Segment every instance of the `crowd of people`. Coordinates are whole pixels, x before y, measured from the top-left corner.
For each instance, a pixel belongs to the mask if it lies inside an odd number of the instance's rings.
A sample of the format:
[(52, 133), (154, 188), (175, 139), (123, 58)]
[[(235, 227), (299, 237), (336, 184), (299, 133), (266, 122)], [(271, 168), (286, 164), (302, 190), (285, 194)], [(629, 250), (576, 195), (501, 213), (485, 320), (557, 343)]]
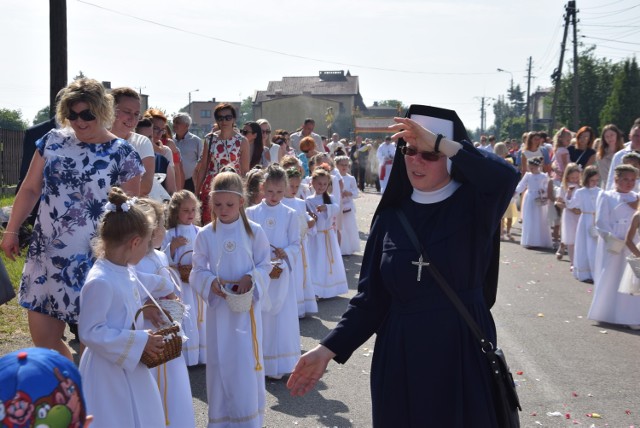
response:
[[(558, 260), (568, 256), (575, 279), (596, 284), (589, 318), (640, 329), (640, 250), (636, 247), (640, 218), (638, 203), (640, 156), (640, 120), (631, 127), (628, 144), (615, 124), (604, 127), (600, 138), (586, 125), (575, 133), (562, 127), (550, 142), (544, 132), (529, 132), (519, 141), (496, 142), (494, 137), (482, 137), (475, 147), (466, 141), (466, 130), (456, 117), (453, 139), (434, 134), (410, 119), (395, 119), (393, 139), (406, 139), (400, 151), (390, 136), (379, 142), (357, 136), (351, 142), (334, 133), (329, 140), (314, 133), (315, 121), (308, 117), (297, 131), (274, 129), (266, 118), (240, 123), (234, 106), (224, 103), (215, 107), (213, 129), (202, 139), (190, 132), (191, 118), (182, 112), (169, 119), (159, 108), (142, 111), (139, 95), (131, 88), (115, 88), (108, 94), (98, 81), (82, 78), (60, 92), (54, 127), (37, 140), (32, 162), (18, 192), (0, 247), (11, 260), (20, 252), (19, 229), (39, 201), (39, 205), (19, 289), (19, 304), (28, 310), (29, 328), (35, 347), (52, 349), (72, 361), (72, 354), (62, 338), (67, 323), (78, 330), (81, 357), (79, 367), (85, 397), (42, 390), (67, 410), (71, 426), (83, 426), (86, 415), (92, 415), (93, 426), (195, 426), (188, 367), (205, 364), (210, 427), (263, 425), (266, 398), (265, 378), (277, 380), (289, 375), (288, 385), (295, 396), (304, 394), (317, 383), (331, 358), (344, 363), (355, 349), (374, 332), (378, 334), (372, 378), (374, 421), (384, 424), (418, 425), (427, 405), (432, 420), (447, 426), (451, 413), (459, 416), (456, 427), (480, 420), (494, 427), (489, 367), (482, 364), (482, 352), (454, 312), (440, 310), (450, 304), (422, 272), (422, 255), (417, 263), (407, 233), (396, 220), (396, 210), (404, 211), (417, 235), (493, 344), (496, 334), (489, 310), (495, 300), (497, 273), (492, 278), (498, 227), (502, 240), (513, 241), (512, 225), (522, 222), (521, 246), (553, 249)], [(299, 319), (318, 313), (322, 300), (348, 293), (343, 257), (361, 251), (355, 200), (368, 184), (384, 194), (365, 251), (358, 293), (338, 327), (313, 350), (301, 358)], [(23, 426), (43, 414), (24, 391), (0, 389), (0, 422)], [(431, 322), (443, 326), (437, 343), (450, 343), (426, 365), (412, 360), (398, 368), (398, 352), (427, 356), (420, 334)], [(163, 361), (171, 336), (162, 329), (177, 326), (181, 352)], [(35, 351), (9, 356), (13, 363), (39, 357)], [(432, 379), (433, 389), (409, 378), (419, 372), (415, 379)], [(444, 365), (450, 368), (446, 378), (438, 375)], [(72, 381), (56, 374), (59, 384)]]
[(640, 118), (631, 125), (627, 140), (624, 133), (614, 124), (604, 126), (598, 139), (592, 127), (583, 126), (575, 133), (565, 128), (560, 129), (551, 140), (542, 132), (524, 133), (521, 146), (514, 140), (498, 143), (492, 138), (481, 138), (478, 149), (490, 151), (506, 159), (521, 171), (522, 175), (513, 199), (503, 218), (502, 236), (504, 240), (514, 240), (511, 230), (514, 220), (522, 223), (521, 245), (526, 248), (544, 248), (553, 250), (558, 261), (568, 257), (572, 274), (577, 280), (594, 284), (593, 300), (588, 315), (589, 319), (626, 326), (640, 330), (640, 271), (635, 268), (639, 254), (638, 219), (640, 183)]
[[(108, 94), (97, 80), (79, 79), (60, 92), (55, 127), (38, 138), (32, 162), (16, 196), (12, 213), (2, 237), (1, 249), (12, 260), (20, 250), (18, 230), (40, 201), (20, 285), (19, 303), (28, 310), (29, 326), (34, 346), (53, 349), (72, 361), (72, 354), (62, 338), (67, 323), (77, 332), (81, 345), (80, 373), (85, 377), (84, 388), (88, 412), (95, 416), (94, 426), (195, 426), (187, 367), (206, 363), (210, 427), (242, 422), (246, 426), (262, 426), (265, 399), (264, 378), (280, 379), (291, 373), (301, 353), (298, 319), (317, 313), (319, 301), (348, 293), (347, 279), (342, 257), (361, 251), (354, 201), (368, 182), (377, 187), (388, 179), (396, 146), (389, 137), (380, 146), (382, 171), (371, 171), (377, 147), (358, 136), (351, 145), (334, 134), (329, 142), (313, 132), (315, 121), (307, 118), (298, 131), (274, 130), (266, 119), (237, 124), (237, 112), (229, 103), (216, 106), (212, 131), (203, 140), (190, 132), (191, 118), (182, 112), (170, 119), (159, 109), (141, 110), (140, 96), (132, 88), (115, 88)], [(141, 362), (142, 355), (161, 356), (166, 338), (152, 332), (167, 322), (154, 302), (178, 308), (178, 322), (183, 340), (181, 356), (150, 370)], [(230, 294), (251, 294), (251, 311), (235, 312), (226, 302)], [(0, 397), (2, 404), (10, 403), (14, 397)]]

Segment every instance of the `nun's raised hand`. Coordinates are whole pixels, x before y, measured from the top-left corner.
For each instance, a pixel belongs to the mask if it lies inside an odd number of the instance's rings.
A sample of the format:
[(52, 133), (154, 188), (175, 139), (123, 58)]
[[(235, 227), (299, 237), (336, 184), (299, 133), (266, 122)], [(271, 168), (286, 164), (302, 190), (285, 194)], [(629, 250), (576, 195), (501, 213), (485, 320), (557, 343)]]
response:
[(401, 118), (397, 117), (393, 119), (396, 123), (390, 126), (389, 129), (396, 132), (391, 138), (395, 140), (402, 138), (408, 143), (422, 151), (434, 151), (436, 135), (413, 120), (408, 118)]

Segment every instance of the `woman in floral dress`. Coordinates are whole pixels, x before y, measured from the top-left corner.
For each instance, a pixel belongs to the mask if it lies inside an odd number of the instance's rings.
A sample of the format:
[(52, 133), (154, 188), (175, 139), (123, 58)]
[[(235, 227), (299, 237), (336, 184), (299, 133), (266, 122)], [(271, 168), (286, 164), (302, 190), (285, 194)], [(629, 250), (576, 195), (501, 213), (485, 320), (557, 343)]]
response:
[(248, 172), (250, 163), (250, 147), (247, 139), (240, 134), (235, 128), (236, 112), (233, 106), (227, 103), (222, 103), (215, 107), (214, 116), (220, 131), (212, 132), (206, 136), (202, 156), (196, 168), (195, 186), (199, 198), (202, 202), (202, 224), (205, 225), (211, 221), (209, 202), (210, 187), (214, 177), (226, 166), (233, 167), (242, 178)]
[(19, 303), (28, 310), (29, 329), (35, 346), (54, 349), (71, 359), (70, 351), (61, 339), (66, 323), (75, 324), (78, 318), (80, 290), (94, 261), (90, 246), (111, 187), (119, 186), (132, 196), (139, 193), (141, 176), (144, 171), (140, 158), (131, 145), (107, 131), (114, 117), (113, 99), (98, 81), (83, 78), (71, 83), (64, 91), (56, 110), (56, 118), (62, 129), (53, 129), (36, 143), (37, 149), (24, 182), (16, 197), (12, 212), (0, 246), (11, 260), (19, 251), (17, 231), (38, 200), (40, 204), (20, 284)]

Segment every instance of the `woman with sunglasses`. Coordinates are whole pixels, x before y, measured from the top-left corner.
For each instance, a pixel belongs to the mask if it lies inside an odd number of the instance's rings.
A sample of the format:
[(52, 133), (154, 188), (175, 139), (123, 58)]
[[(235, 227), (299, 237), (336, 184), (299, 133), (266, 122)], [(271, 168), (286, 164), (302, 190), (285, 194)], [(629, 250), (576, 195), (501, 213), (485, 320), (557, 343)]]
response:
[(257, 122), (251, 121), (245, 123), (242, 130), (239, 132), (247, 139), (250, 149), (250, 169), (257, 165), (261, 164), (263, 150), (262, 137), (262, 130), (260, 126)]
[[(477, 150), (468, 142), (459, 143), (435, 134), (409, 118), (396, 118), (391, 130), (406, 141), (402, 156), (396, 156), (389, 184), (375, 215), (364, 253), (357, 294), (351, 301), (339, 324), (318, 346), (301, 357), (287, 384), (293, 395), (302, 395), (310, 391), (322, 376), (331, 359), (343, 364), (373, 333), (377, 334), (371, 373), (373, 427), (499, 427), (493, 405), (491, 369), (479, 343), (456, 308), (441, 290), (420, 253), (425, 253), (466, 308), (485, 336), (495, 345), (496, 329), (489, 309), (494, 302), (497, 283), (497, 253), (501, 217), (510, 200), (517, 182), (517, 171), (495, 155)], [(455, 116), (453, 135), (461, 140), (466, 139), (465, 127), (454, 112), (443, 110)], [(400, 223), (399, 211), (407, 218), (408, 230)], [(412, 236), (424, 250), (415, 248)]]
[(209, 191), (214, 177), (226, 166), (233, 167), (243, 178), (249, 170), (251, 152), (248, 140), (235, 129), (235, 121), (237, 116), (235, 108), (230, 104), (221, 102), (214, 110), (214, 117), (219, 130), (205, 136), (203, 154), (196, 168), (197, 172), (195, 181), (197, 193), (202, 203), (202, 225), (211, 222), (211, 212), (209, 202)]
[(138, 195), (143, 168), (140, 158), (131, 145), (109, 132), (114, 118), (113, 96), (107, 94), (101, 83), (95, 80), (82, 78), (66, 87), (57, 106), (56, 117), (62, 128), (52, 130), (36, 142), (37, 150), (32, 159), (28, 173), (16, 197), (11, 215), (0, 245), (6, 256), (13, 260), (20, 250), (17, 233), (20, 226), (39, 199), (40, 205), (25, 263), (20, 286), (19, 303), (28, 310), (28, 319), (31, 336), (35, 346), (56, 350), (71, 360), (71, 352), (62, 340), (65, 323), (77, 324), (79, 309), (79, 296), (87, 274), (93, 263), (90, 241), (94, 235), (111, 187), (120, 186), (130, 195)]

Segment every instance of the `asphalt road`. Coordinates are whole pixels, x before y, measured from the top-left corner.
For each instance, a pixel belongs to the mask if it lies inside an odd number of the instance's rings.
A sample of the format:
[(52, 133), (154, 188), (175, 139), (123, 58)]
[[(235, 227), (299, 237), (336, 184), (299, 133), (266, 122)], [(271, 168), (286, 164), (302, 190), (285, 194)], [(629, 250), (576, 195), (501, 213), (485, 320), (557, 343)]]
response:
[[(521, 421), (523, 427), (608, 427), (640, 427), (640, 333), (612, 325), (601, 325), (586, 318), (591, 301), (593, 285), (578, 282), (570, 274), (568, 260), (557, 261), (553, 253), (524, 249), (518, 245), (516, 235), (516, 242), (503, 242), (501, 250), (500, 283), (497, 302), (492, 310), (497, 326), (499, 344), (504, 350), (517, 383), (522, 406)], [(283, 381), (267, 381), (267, 406), (265, 420), (267, 427), (371, 427), (369, 384), (369, 375), (373, 346), (373, 337), (359, 349), (344, 366), (333, 362), (316, 389), (301, 399), (289, 396)], [(302, 351), (310, 349), (336, 324), (355, 290), (362, 256), (355, 255), (344, 259), (351, 288), (348, 296), (321, 301), (319, 315), (301, 320)], [(357, 202), (357, 213), (363, 248), (371, 216), (379, 200), (379, 194), (365, 193)], [(205, 426), (206, 409), (203, 385), (204, 369), (191, 370), (198, 425)]]
[[(640, 427), (640, 333), (612, 325), (601, 325), (586, 318), (591, 301), (593, 285), (578, 282), (571, 276), (567, 260), (557, 261), (553, 253), (524, 249), (515, 242), (502, 243), (500, 279), (497, 302), (492, 311), (497, 326), (499, 344), (504, 350), (517, 383), (522, 406), (521, 421), (523, 427)], [(373, 337), (359, 349), (344, 366), (331, 362), (327, 372), (314, 391), (301, 398), (290, 397), (284, 381), (267, 381), (267, 406), (264, 424), (269, 427), (371, 427), (371, 407), (369, 389), (369, 374), (373, 348)], [(349, 295), (319, 302), (320, 314), (300, 321), (303, 351), (310, 349), (338, 322), (356, 288), (362, 255), (354, 255), (344, 259), (349, 281)], [(189, 368), (197, 426), (206, 428), (207, 416), (205, 366)], [(366, 192), (357, 202), (357, 213), (363, 249), (371, 217), (380, 198), (379, 194)], [(0, 343), (2, 353), (28, 346), (30, 342), (25, 333)], [(593, 418), (588, 415), (599, 414), (601, 418)], [(77, 342), (71, 346), (77, 350)]]

